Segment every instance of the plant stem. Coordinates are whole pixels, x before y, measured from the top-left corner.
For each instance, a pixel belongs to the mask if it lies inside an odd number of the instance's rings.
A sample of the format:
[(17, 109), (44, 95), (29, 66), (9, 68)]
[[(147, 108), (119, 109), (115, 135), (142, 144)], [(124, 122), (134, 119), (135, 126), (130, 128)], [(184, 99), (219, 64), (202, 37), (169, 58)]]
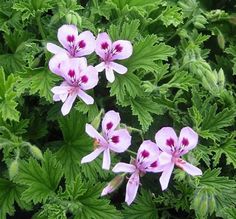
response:
[(129, 152), (131, 154), (136, 156), (137, 154), (137, 153), (130, 150), (127, 150), (127, 152)]

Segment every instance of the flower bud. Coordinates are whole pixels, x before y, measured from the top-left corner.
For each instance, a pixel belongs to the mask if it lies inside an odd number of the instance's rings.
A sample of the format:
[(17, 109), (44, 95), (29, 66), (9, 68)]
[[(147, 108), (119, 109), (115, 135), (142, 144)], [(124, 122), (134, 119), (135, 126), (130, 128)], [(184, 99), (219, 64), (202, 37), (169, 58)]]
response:
[(38, 147), (31, 145), (30, 147), (30, 151), (31, 153), (36, 159), (43, 160), (43, 156), (41, 151)]
[(221, 49), (224, 50), (225, 46), (225, 39), (222, 33), (219, 31), (219, 33), (217, 37), (218, 44)]
[(104, 112), (104, 111), (102, 108), (101, 110), (97, 116), (95, 117), (91, 123), (92, 126), (96, 129), (98, 129), (99, 126), (101, 121), (101, 116)]
[(70, 13), (69, 12), (66, 16), (66, 22), (69, 24), (71, 24), (72, 18), (72, 14)]
[(218, 73), (218, 83), (220, 87), (224, 87), (225, 81), (225, 77), (223, 69), (221, 68)]
[(108, 184), (103, 190), (101, 194), (101, 196), (104, 196), (111, 193), (117, 189), (122, 183), (124, 179), (124, 174), (120, 175), (118, 175), (113, 179)]
[(19, 163), (18, 165), (18, 160), (17, 159), (15, 160), (10, 164), (9, 171), (9, 176), (11, 180), (17, 175), (18, 171)]

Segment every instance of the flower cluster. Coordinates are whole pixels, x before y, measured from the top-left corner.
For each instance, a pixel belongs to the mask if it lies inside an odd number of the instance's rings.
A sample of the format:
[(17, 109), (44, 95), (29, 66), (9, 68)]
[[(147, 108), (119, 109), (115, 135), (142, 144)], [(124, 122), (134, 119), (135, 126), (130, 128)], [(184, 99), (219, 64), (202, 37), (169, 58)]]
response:
[[(105, 70), (105, 74), (108, 81), (112, 83), (115, 80), (114, 71), (120, 74), (125, 74), (128, 69), (124, 66), (113, 61), (118, 60), (126, 59), (132, 55), (132, 44), (126, 40), (119, 40), (112, 43), (110, 38), (107, 33), (99, 33), (96, 39), (90, 31), (85, 31), (79, 34), (75, 25), (64, 25), (59, 28), (57, 36), (59, 41), (63, 48), (60, 47), (52, 43), (47, 43), (47, 50), (55, 55), (49, 60), (49, 68), (51, 71), (64, 79), (61, 85), (52, 88), (53, 96), (53, 101), (61, 101), (64, 103), (61, 110), (63, 115), (68, 114), (77, 96), (88, 105), (94, 103), (94, 99), (84, 91), (92, 89), (97, 85), (99, 80), (98, 76), (98, 72)], [(88, 55), (94, 52), (100, 57), (102, 62), (96, 66), (87, 65), (87, 60), (84, 56)]]
[[(49, 60), (49, 67), (51, 71), (64, 79), (60, 86), (56, 86), (51, 89), (54, 95), (53, 101), (62, 101), (63, 105), (61, 109), (63, 115), (68, 114), (77, 96), (88, 105), (94, 103), (94, 99), (85, 92), (95, 87), (98, 83), (99, 79), (98, 72), (105, 70), (106, 79), (112, 83), (115, 79), (114, 71), (120, 74), (124, 74), (128, 71), (126, 67), (115, 62), (115, 60), (120, 60), (129, 58), (132, 54), (132, 46), (130, 42), (125, 40), (118, 40), (113, 43), (107, 33), (99, 33), (96, 39), (90, 31), (85, 31), (79, 34), (77, 28), (73, 25), (64, 25), (58, 29), (58, 39), (63, 48), (51, 43), (47, 43), (47, 49), (55, 55)], [(130, 163), (119, 162), (113, 167), (112, 171), (116, 173), (123, 173), (117, 176), (102, 190), (101, 196), (106, 195), (114, 191), (123, 181), (126, 174), (131, 174), (126, 187), (126, 195), (125, 200), (129, 206), (135, 198), (140, 184), (140, 177), (144, 176), (147, 172), (161, 173), (160, 182), (162, 190), (165, 190), (168, 186), (171, 175), (175, 165), (189, 174), (193, 176), (201, 175), (202, 171), (184, 160), (180, 157), (187, 153), (197, 145), (198, 139), (198, 134), (189, 127), (184, 127), (180, 132), (179, 138), (171, 127), (164, 127), (155, 134), (155, 143), (150, 140), (143, 141), (138, 150), (136, 159), (132, 158)], [(94, 151), (82, 158), (81, 163), (85, 163), (90, 162), (98, 157), (103, 152), (103, 158), (102, 169), (110, 170), (111, 160), (110, 152), (119, 153), (126, 151), (131, 144), (131, 136), (127, 129), (123, 129), (119, 127), (120, 121), (120, 114), (112, 110), (106, 113), (102, 121), (102, 130), (100, 134), (91, 124), (86, 124), (85, 131), (94, 141)], [(95, 52), (101, 58), (101, 63), (95, 66), (88, 65), (85, 56)]]
[[(176, 134), (172, 127), (164, 127), (156, 133), (155, 138), (156, 143), (149, 140), (143, 141), (138, 150), (136, 159), (131, 159), (130, 164), (120, 162), (113, 167), (112, 171), (116, 173), (127, 173), (131, 174), (127, 184), (125, 200), (129, 206), (135, 198), (140, 184), (140, 177), (144, 176), (146, 172), (151, 172), (156, 173), (161, 172), (160, 182), (162, 190), (165, 190), (168, 186), (172, 171), (175, 165), (189, 174), (193, 176), (202, 175), (202, 171), (198, 168), (183, 160), (181, 156), (187, 153), (197, 145), (198, 139), (198, 134), (189, 127), (184, 127), (180, 132), (179, 138)], [(94, 139), (94, 144), (96, 148), (93, 152), (83, 158), (82, 159), (81, 163), (91, 162), (103, 152), (103, 161), (102, 168), (109, 170), (111, 161), (110, 158), (110, 151), (118, 153), (125, 152), (131, 144), (131, 137), (129, 133), (126, 129), (116, 129), (120, 122), (120, 114), (114, 111), (108, 111), (105, 115), (102, 121), (102, 132), (100, 135), (90, 124), (86, 124), (86, 133)], [(104, 189), (101, 195), (106, 195), (112, 192), (122, 183), (123, 179), (122, 175), (121, 175), (110, 182)]]

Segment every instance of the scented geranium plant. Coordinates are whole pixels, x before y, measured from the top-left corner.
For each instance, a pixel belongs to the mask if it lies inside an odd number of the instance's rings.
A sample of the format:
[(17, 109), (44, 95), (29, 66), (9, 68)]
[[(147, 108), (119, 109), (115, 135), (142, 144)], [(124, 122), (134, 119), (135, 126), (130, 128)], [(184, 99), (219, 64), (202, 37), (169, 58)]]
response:
[(228, 0), (211, 1), (197, 0), (161, 0), (155, 1), (119, 0), (1, 0), (0, 5), (0, 184), (0, 218), (67, 219), (121, 219), (196, 218), (201, 219), (210, 218), (236, 219), (236, 134), (235, 130), (236, 104), (235, 98), (236, 52), (236, 29), (235, 2)]

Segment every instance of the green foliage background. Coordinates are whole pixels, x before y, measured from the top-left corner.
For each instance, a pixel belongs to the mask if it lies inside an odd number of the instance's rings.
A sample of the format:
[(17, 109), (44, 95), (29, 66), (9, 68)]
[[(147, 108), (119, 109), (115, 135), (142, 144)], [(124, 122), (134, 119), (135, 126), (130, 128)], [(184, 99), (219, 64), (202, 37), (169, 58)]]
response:
[[(190, 0), (71, 0), (1, 0), (0, 5), (0, 158), (0, 218), (63, 219), (67, 218), (82, 219), (127, 218), (131, 219), (182, 218), (215, 218), (236, 219), (236, 139), (235, 123), (236, 109), (235, 99), (236, 55), (236, 2), (228, 0), (210, 1)], [(154, 139), (154, 135), (162, 126), (172, 126), (178, 131), (184, 126), (190, 126), (199, 133), (200, 139), (198, 147), (184, 158), (204, 171), (203, 177), (192, 178), (179, 169), (175, 169), (168, 191), (161, 192), (158, 180), (159, 174), (146, 175), (142, 180), (142, 188), (135, 202), (131, 206), (123, 205), (125, 185), (108, 198), (101, 198), (100, 194), (106, 183), (114, 177), (113, 173), (101, 170), (101, 159), (96, 160), (89, 164), (80, 165), (81, 158), (89, 153), (93, 148), (91, 139), (85, 134), (84, 127), (86, 122), (92, 122), (102, 108), (106, 111), (112, 109), (119, 111), (123, 122), (133, 130), (131, 150), (136, 151), (143, 139)], [(48, 61), (52, 55), (44, 49), (47, 42), (57, 42), (56, 35), (58, 27), (66, 23), (72, 23), (78, 26), (79, 31), (90, 30), (96, 35), (100, 32), (107, 31), (113, 39), (126, 39), (131, 41), (134, 47), (133, 56), (121, 62), (128, 67), (128, 73), (124, 75), (117, 75), (114, 83), (108, 84), (101, 72), (99, 85), (94, 89), (95, 105), (89, 106), (78, 100), (72, 112), (63, 118), (60, 111), (61, 103), (53, 103), (50, 89), (59, 83), (60, 78), (48, 71)], [(129, 161), (128, 153), (113, 157), (113, 164), (121, 159)], [(92, 54), (89, 58), (89, 63), (94, 64), (99, 60)]]

